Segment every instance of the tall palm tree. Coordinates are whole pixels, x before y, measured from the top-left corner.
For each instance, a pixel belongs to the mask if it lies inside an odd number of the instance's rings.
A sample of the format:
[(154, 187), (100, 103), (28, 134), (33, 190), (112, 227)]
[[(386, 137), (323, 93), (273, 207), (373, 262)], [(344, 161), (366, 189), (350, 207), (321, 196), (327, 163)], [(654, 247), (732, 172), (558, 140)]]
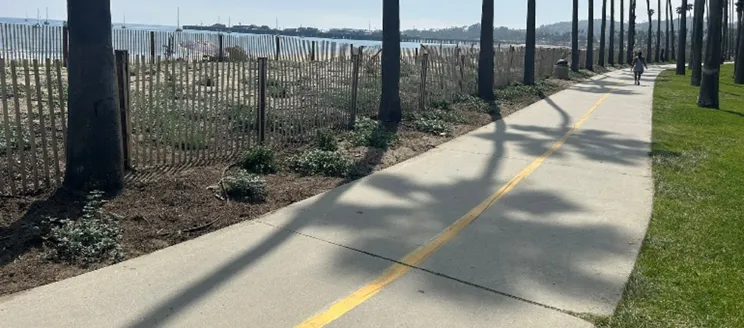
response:
[(381, 76), (382, 86), (378, 118), (383, 125), (389, 129), (394, 129), (397, 124), (401, 121), (402, 114), (399, 91), (400, 81), (400, 11), (399, 0), (383, 0), (383, 4), (382, 45), (383, 49), (381, 61)]
[(605, 66), (606, 40), (606, 31), (607, 17), (606, 12), (607, 0), (602, 0), (602, 7), (601, 24), (600, 39), (599, 58), (598, 62), (600, 66)]
[(624, 65), (624, 0), (620, 0), (620, 32), (618, 40), (619, 44), (618, 59), (620, 65)]
[(113, 196), (122, 190), (124, 185), (124, 162), (120, 116), (116, 99), (115, 78), (114, 74), (115, 68), (113, 53), (110, 4), (110, 0), (67, 0), (69, 38), (68, 87), (68, 128), (66, 144), (66, 167), (63, 187), (73, 192), (85, 192), (99, 189)]
[(482, 0), (482, 7), (481, 31), (480, 40), (480, 49), (478, 73), (478, 88), (480, 97), (487, 101), (493, 101), (495, 97), (494, 92), (494, 4), (494, 0)]
[(578, 0), (573, 0), (572, 25), (572, 51), (571, 70), (575, 72), (579, 72), (579, 54), (578, 35), (579, 31), (578, 26)]
[(523, 83), (526, 85), (532, 85), (535, 81), (535, 59), (536, 37), (536, 0), (528, 0), (527, 20), (526, 42), (524, 68), (524, 74)]
[(710, 10), (711, 16), (708, 22), (707, 37), (704, 67), (702, 75), (701, 84), (697, 103), (699, 107), (719, 109), (719, 79), (720, 73), (722, 41), (722, 17), (723, 5), (722, 0), (710, 0)]
[(700, 86), (702, 69), (702, 56), (703, 36), (704, 20), (705, 0), (695, 0), (694, 9), (693, 24), (691, 57), (690, 59), (692, 66), (691, 81), (691, 85), (696, 86)]
[(675, 37), (676, 35), (675, 31), (674, 16), (672, 3), (671, 1), (673, 0), (668, 0), (668, 11), (672, 21), (671, 22), (671, 36), (670, 34), (671, 40), (671, 56), (670, 56), (672, 60), (676, 60), (676, 47), (675, 43), (676, 43)]
[(744, 14), (744, 0), (739, 0), (736, 5), (739, 22), (738, 22), (737, 45), (736, 57), (735, 62), (735, 78), (734, 80), (736, 84), (744, 84), (744, 21), (742, 21)]
[(686, 35), (687, 31), (685, 10), (688, 6), (687, 0), (682, 0), (682, 4), (680, 14), (680, 27), (677, 53), (676, 74), (679, 75), (685, 75), (686, 71), (685, 63), (686, 51)]
[(722, 52), (723, 58), (728, 58), (727, 56), (729, 49), (728, 39), (729, 29), (729, 17), (727, 8), (728, 8), (728, 0), (722, 0), (723, 8), (723, 15), (722, 48)]
[(648, 28), (647, 45), (647, 58), (652, 59), (652, 47), (653, 29), (653, 25), (652, 18), (653, 20), (654, 9), (650, 9), (650, 0), (646, 0), (647, 4), (647, 12), (649, 24)]
[(595, 70), (593, 67), (594, 59), (594, 50), (593, 46), (594, 42), (594, 0), (588, 0), (588, 20), (587, 43), (586, 68), (591, 71)]
[(614, 0), (610, 0), (610, 24), (609, 41), (609, 45), (608, 62), (611, 66), (615, 66), (615, 52), (614, 54), (615, 48), (615, 4)]
[(636, 14), (635, 16), (637, 0), (630, 0), (629, 9), (629, 17), (628, 40), (628, 47), (626, 55), (626, 62), (631, 63), (633, 58), (633, 54), (635, 46), (636, 32)]
[(655, 59), (656, 63), (661, 61), (661, 8), (661, 0), (656, 0), (658, 1), (657, 6), (657, 31), (656, 40)]
[(665, 10), (665, 18), (666, 26), (665, 35), (664, 60), (665, 62), (669, 60), (670, 52), (670, 27), (669, 12), (669, 8), (668, 1)]

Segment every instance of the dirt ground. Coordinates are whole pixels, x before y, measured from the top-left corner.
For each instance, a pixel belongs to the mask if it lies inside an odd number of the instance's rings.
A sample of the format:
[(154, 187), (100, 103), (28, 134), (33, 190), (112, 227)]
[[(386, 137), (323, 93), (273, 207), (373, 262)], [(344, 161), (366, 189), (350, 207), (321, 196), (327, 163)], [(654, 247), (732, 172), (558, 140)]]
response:
[[(259, 204), (250, 204), (226, 201), (217, 196), (216, 185), (221, 178), (226, 164), (207, 166), (187, 167), (167, 172), (155, 169), (129, 174), (124, 192), (105, 205), (104, 209), (119, 217), (122, 234), (121, 242), (126, 259), (137, 257), (199, 236), (245, 220), (249, 220), (331, 189), (349, 181), (344, 179), (315, 176), (305, 176), (284, 172), (266, 176), (269, 192), (266, 202)], [(85, 266), (50, 261), (42, 244), (41, 236), (46, 233), (42, 221), (44, 217), (78, 217), (84, 202), (63, 193), (51, 190), (34, 196), (0, 198), (0, 295), (9, 294), (78, 275), (111, 264), (107, 263)], [(416, 131), (404, 122), (399, 129), (401, 140), (397, 147), (384, 151), (378, 149), (359, 147), (345, 150), (357, 161), (365, 161), (369, 172), (380, 170), (411, 158), (453, 138), (492, 122), (495, 118), (486, 113), (467, 113), (469, 124), (456, 125), (451, 135), (437, 136)], [(540, 99), (535, 95), (500, 103), (500, 116), (504, 117)], [(568, 87), (575, 81), (553, 81), (552, 93)], [(280, 159), (289, 155), (279, 154)]]

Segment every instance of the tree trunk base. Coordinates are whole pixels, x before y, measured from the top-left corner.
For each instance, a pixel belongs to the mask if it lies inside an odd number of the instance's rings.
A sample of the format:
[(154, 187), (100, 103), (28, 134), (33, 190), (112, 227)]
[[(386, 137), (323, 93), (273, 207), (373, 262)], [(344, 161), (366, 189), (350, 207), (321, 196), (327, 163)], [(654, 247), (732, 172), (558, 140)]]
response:
[(719, 83), (720, 71), (716, 70), (715, 72), (704, 72), (701, 83), (700, 91), (697, 103), (698, 107), (704, 108), (719, 109)]

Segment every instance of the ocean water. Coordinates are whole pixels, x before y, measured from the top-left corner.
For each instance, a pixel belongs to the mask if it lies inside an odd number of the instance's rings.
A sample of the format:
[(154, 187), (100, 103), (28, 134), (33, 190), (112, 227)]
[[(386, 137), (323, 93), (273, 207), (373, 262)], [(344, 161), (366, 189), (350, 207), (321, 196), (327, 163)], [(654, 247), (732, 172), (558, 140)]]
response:
[[(154, 52), (156, 56), (185, 58), (192, 57), (214, 56), (218, 53), (219, 32), (185, 30), (181, 32), (175, 32), (176, 26), (133, 24), (127, 24), (125, 29), (121, 23), (114, 23), (112, 30), (112, 39), (115, 50), (127, 50), (131, 55), (146, 56), (151, 55), (151, 36), (150, 32), (154, 32)], [(47, 25), (35, 19), (13, 18), (0, 18), (0, 56), (11, 59), (62, 59), (62, 20), (49, 20)], [(381, 48), (381, 41), (338, 39), (331, 39), (308, 37), (279, 36), (279, 46), (281, 55), (293, 59), (309, 55), (314, 42), (316, 54), (320, 59), (339, 56), (350, 52), (351, 47)], [(273, 57), (276, 53), (276, 36), (242, 33), (223, 33), (223, 48), (234, 47), (241, 48), (247, 55)], [(401, 49), (414, 49), (420, 47), (420, 43), (402, 42)], [(227, 55), (234, 54), (230, 51)]]

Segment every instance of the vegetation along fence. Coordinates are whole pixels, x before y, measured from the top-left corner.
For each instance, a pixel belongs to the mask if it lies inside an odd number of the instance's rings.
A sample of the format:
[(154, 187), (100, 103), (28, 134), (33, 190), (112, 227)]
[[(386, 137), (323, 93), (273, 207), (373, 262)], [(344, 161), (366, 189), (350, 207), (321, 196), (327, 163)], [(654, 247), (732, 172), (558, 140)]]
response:
[[(287, 147), (308, 141), (318, 129), (346, 130), (351, 128), (358, 117), (375, 117), (381, 91), (381, 49), (356, 48), (347, 55), (331, 56), (322, 60), (310, 60), (306, 57), (287, 58), (250, 54), (220, 58), (156, 55), (128, 49), (116, 51), (117, 79), (124, 134), (124, 147), (128, 166), (136, 169), (228, 161), (251, 145), (262, 142), (279, 147)], [(0, 59), (0, 195), (28, 194), (59, 184), (64, 170), (67, 93), (67, 72), (61, 56), (44, 58)], [(423, 47), (416, 49), (403, 49), (401, 57), (401, 101), (405, 111), (422, 111), (431, 105), (476, 92), (478, 48)], [(522, 80), (524, 65), (524, 49), (509, 48), (495, 53), (495, 85), (502, 87)], [(553, 63), (567, 55), (565, 49), (539, 48), (536, 54), (536, 75), (544, 78), (552, 73)]]

